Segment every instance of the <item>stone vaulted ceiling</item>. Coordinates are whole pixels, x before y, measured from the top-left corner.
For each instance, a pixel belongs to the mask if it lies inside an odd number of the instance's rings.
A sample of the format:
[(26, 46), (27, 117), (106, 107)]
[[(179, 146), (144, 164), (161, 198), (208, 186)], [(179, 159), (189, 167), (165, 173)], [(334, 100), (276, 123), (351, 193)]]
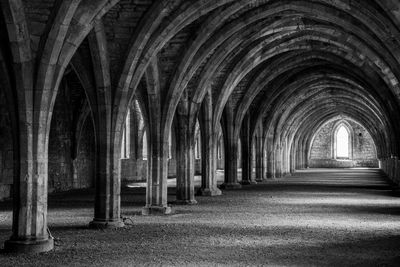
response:
[(211, 151), (206, 160), (207, 174), (213, 176), (212, 163), (217, 129), (221, 128), (225, 139), (225, 178), (236, 177), (239, 139), (263, 138), (264, 144), (258, 143), (268, 154), (271, 164), (287, 171), (306, 165), (304, 161), (316, 132), (327, 122), (346, 117), (364, 126), (376, 144), (378, 158), (382, 160), (398, 157), (400, 153), (400, 5), (397, 0), (122, 0), (1, 0), (0, 5), (0, 86), (7, 98), (14, 139), (16, 192), (19, 197), (14, 219), (14, 236), (46, 236), (47, 181), (49, 132), (56, 98), (63, 80), (74, 77), (72, 84), (80, 82), (86, 98), (84, 113), (92, 115), (96, 146), (96, 165), (97, 193), (95, 215), (99, 222), (115, 223), (119, 220), (120, 166), (122, 131), (130, 105), (134, 99), (138, 101), (148, 133), (150, 175), (145, 206), (167, 209), (166, 194), (168, 137), (174, 125), (180, 141), (177, 145), (180, 163), (177, 177), (184, 177), (182, 199), (193, 194), (191, 166), (195, 127), (198, 118), (206, 141), (205, 150)]
[[(51, 1), (15, 1), (3, 5), (5, 20), (13, 47), (14, 61), (26, 62), (31, 59), (38, 68), (32, 79), (35, 83), (35, 105), (44, 105), (41, 109), (44, 116), (54, 101), (57, 90), (49, 90), (51, 86), (58, 83), (67, 65), (87, 61), (98, 42), (98, 50), (107, 54), (105, 61), (98, 66), (105, 74), (98, 78), (112, 88), (112, 101), (116, 120), (120, 123), (129, 101), (138, 90), (142, 92), (138, 95), (148, 94), (154, 84), (160, 92), (165, 125), (170, 126), (178, 102), (201, 103), (209, 90), (212, 96), (213, 118), (214, 127), (218, 124), (224, 112), (231, 114), (237, 137), (243, 119), (246, 113), (250, 114), (252, 130), (262, 123), (265, 136), (300, 138), (307, 136), (322, 123), (337, 115), (349, 116), (366, 126), (378, 145), (379, 154), (390, 154), (400, 149), (395, 137), (400, 130), (398, 121), (400, 93), (398, 81), (400, 56), (399, 6), (397, 1), (362, 1), (340, 0), (296, 1), (227, 0), (223, 1), (151, 1), (147, 0), (127, 1)], [(146, 71), (153, 64), (157, 77), (147, 78)], [(98, 74), (85, 74), (80, 66), (76, 70), (89, 80)], [(87, 36), (94, 26), (98, 38)], [(87, 37), (91, 45), (84, 44)]]

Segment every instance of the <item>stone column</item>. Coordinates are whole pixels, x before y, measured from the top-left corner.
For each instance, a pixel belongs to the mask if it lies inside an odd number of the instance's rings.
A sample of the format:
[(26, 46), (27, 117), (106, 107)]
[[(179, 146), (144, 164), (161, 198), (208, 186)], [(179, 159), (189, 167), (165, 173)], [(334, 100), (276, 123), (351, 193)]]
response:
[(281, 147), (281, 155), (282, 159), (281, 161), (282, 171), (282, 175), (283, 177), (287, 175), (289, 173), (288, 164), (289, 164), (288, 153), (287, 144), (285, 140)]
[[(237, 173), (238, 167), (238, 159), (239, 155), (238, 146), (238, 141), (233, 136), (233, 129), (226, 131), (228, 132), (232, 131), (232, 134), (228, 133), (228, 137), (224, 135), (225, 141), (225, 179), (224, 184), (220, 185), (222, 189), (237, 189), (241, 188), (241, 185), (238, 181)], [(231, 125), (227, 127), (232, 127)]]
[(244, 185), (256, 184), (256, 182), (252, 180), (252, 146), (250, 132), (250, 123), (249, 116), (247, 113), (244, 118), (242, 123), (241, 136), (241, 140), (242, 162), (242, 180), (241, 184)]
[(222, 194), (221, 190), (217, 186), (217, 178), (216, 176), (217, 164), (218, 134), (212, 128), (212, 116), (211, 93), (209, 92), (205, 97), (202, 104), (199, 119), (201, 130), (201, 143), (202, 147), (201, 151), (202, 155), (201, 154), (202, 162), (201, 160), (202, 168), (202, 178), (201, 187), (198, 194), (204, 196), (217, 196)]
[(150, 154), (148, 158), (148, 174), (146, 196), (146, 206), (142, 210), (142, 215), (159, 214), (169, 214), (173, 211), (171, 209), (167, 204), (167, 186), (168, 164), (168, 138), (163, 138), (156, 130), (149, 130), (150, 134)]
[(135, 105), (135, 99), (131, 104), (129, 108), (130, 110), (130, 119), (129, 117), (130, 123), (130, 140), (129, 159), (137, 161), (136, 160), (139, 156), (138, 149), (140, 148), (139, 145), (139, 125), (138, 116)]
[(268, 155), (267, 150), (266, 139), (263, 132), (262, 133), (262, 141), (261, 139), (262, 145), (263, 161), (264, 171), (263, 176), (265, 181), (267, 179), (268, 169), (268, 164), (267, 166), (268, 160)]
[[(24, 138), (20, 138), (20, 153), (19, 164), (15, 164), (14, 171), (13, 198), (13, 215), (12, 236), (4, 243), (4, 251), (9, 252), (34, 253), (49, 251), (53, 249), (54, 245), (53, 238), (49, 236), (47, 226), (47, 190), (48, 166), (47, 153), (32, 153), (31, 141)], [(47, 150), (47, 148), (42, 149)]]
[[(12, 88), (7, 77), (2, 77), (2, 84), (9, 84), (10, 86), (3, 86), (5, 93), (12, 125), (13, 135), (13, 154), (13, 210), (12, 233), (11, 238), (4, 243), (4, 252), (34, 253), (50, 251), (54, 248), (54, 242), (52, 237), (48, 235), (47, 218), (48, 182), (48, 139), (50, 128), (47, 118), (47, 113), (41, 114), (40, 106), (34, 110), (32, 97), (33, 85), (33, 62), (25, 59), (28, 54), (24, 52), (21, 56), (22, 62), (14, 60), (13, 68), (15, 77), (20, 77), (14, 81), (16, 82)], [(18, 48), (17, 40), (10, 40), (13, 47)], [(5, 11), (5, 5), (6, 1), (2, 1), (2, 11)], [(8, 26), (12, 27), (11, 20)], [(19, 92), (14, 95), (12, 91)]]
[(275, 154), (275, 177), (277, 178), (281, 178), (282, 176), (282, 149), (280, 144), (278, 144), (276, 145)]
[(154, 57), (146, 72), (147, 86), (146, 91), (141, 94), (146, 95), (147, 101), (146, 106), (147, 112), (148, 138), (149, 149), (148, 162), (148, 173), (146, 195), (146, 204), (142, 211), (142, 215), (161, 214), (169, 214), (172, 212), (171, 208), (167, 204), (168, 162), (169, 142), (169, 138), (171, 130), (162, 120), (162, 106), (163, 106), (161, 93), (160, 76), (157, 57)]
[(121, 183), (119, 174), (114, 171), (114, 167), (118, 171), (120, 170), (120, 166), (114, 166), (114, 164), (120, 164), (119, 157), (120, 157), (119, 153), (113, 153), (111, 146), (112, 143), (107, 133), (102, 131), (97, 135), (96, 156), (96, 183), (95, 206), (94, 218), (89, 225), (92, 228), (112, 228), (123, 227), (124, 225), (120, 218), (120, 193)]
[(267, 178), (270, 179), (274, 179), (275, 177), (275, 166), (274, 161), (275, 155), (274, 150), (272, 144), (272, 140), (268, 139), (267, 142)]
[(309, 168), (310, 164), (309, 159), (309, 147), (307, 147), (306, 143), (303, 143), (302, 146), (302, 151), (301, 149), (302, 155), (302, 164), (304, 169), (305, 169)]
[(296, 152), (294, 143), (293, 141), (290, 155), (290, 173), (293, 174), (296, 172)]
[(120, 140), (123, 134), (113, 128), (112, 106), (112, 93), (110, 75), (109, 59), (107, 54), (106, 39), (105, 32), (102, 24), (96, 24), (93, 31), (88, 36), (95, 78), (95, 85), (90, 93), (89, 100), (91, 103), (94, 120), (96, 139), (96, 187), (94, 220), (88, 225), (93, 228), (113, 228), (125, 226), (120, 218), (120, 189), (121, 185), (120, 176), (120, 166), (121, 146), (116, 144), (115, 140)]
[(262, 182), (264, 179), (264, 164), (263, 166), (264, 161), (263, 156), (264, 158), (262, 139), (261, 134), (260, 130), (256, 137), (256, 181), (258, 182)]
[(399, 185), (400, 181), (400, 162), (399, 157), (397, 157), (396, 166), (396, 184)]
[(303, 167), (302, 168), (301, 155), (301, 144), (298, 139), (297, 142), (297, 144), (295, 154), (296, 152), (296, 169), (302, 169)]
[(234, 142), (229, 142), (231, 143), (226, 146), (225, 163), (225, 181), (223, 185), (221, 185), (221, 188), (226, 189), (237, 189), (241, 188), (241, 186), (238, 182), (237, 176), (238, 162), (238, 144)]
[(194, 180), (195, 164), (194, 160), (195, 130), (195, 120), (189, 116), (180, 114), (177, 112), (175, 117), (176, 148), (177, 170), (176, 195), (176, 204), (198, 204), (194, 197)]
[[(54, 242), (52, 237), (48, 235), (47, 218), (48, 190), (48, 139), (50, 128), (46, 120), (41, 120), (37, 123), (33, 123), (34, 118), (33, 113), (38, 114), (41, 110), (33, 110), (32, 106), (28, 105), (24, 102), (19, 108), (19, 116), (13, 113), (13, 109), (10, 109), (10, 113), (13, 132), (13, 158), (14, 162), (13, 171), (13, 211), (12, 236), (5, 242), (4, 247), (5, 252), (34, 253), (50, 251), (54, 248)], [(17, 90), (23, 92), (28, 88), (32, 87), (32, 81), (28, 80), (20, 79), (15, 81)], [(8, 104), (15, 104), (10, 102)]]

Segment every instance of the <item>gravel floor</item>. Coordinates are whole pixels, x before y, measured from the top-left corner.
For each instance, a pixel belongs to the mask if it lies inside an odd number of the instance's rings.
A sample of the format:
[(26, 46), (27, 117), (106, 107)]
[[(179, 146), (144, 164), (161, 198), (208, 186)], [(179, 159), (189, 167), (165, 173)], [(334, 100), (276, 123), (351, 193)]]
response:
[[(175, 215), (146, 217), (140, 215), (140, 210), (144, 203), (144, 188), (123, 189), (122, 212), (127, 219), (127, 228), (103, 231), (87, 229), (87, 225), (93, 214), (93, 191), (77, 191), (52, 195), (49, 199), (49, 226), (54, 237), (56, 246), (54, 251), (37, 255), (13, 255), (1, 253), (0, 266), (80, 266), (193, 265), (208, 266), (212, 265), (243, 266), (265, 265), (278, 266), (400, 266), (400, 194), (392, 190), (378, 170), (314, 170), (298, 172), (296, 176), (246, 187), (240, 190), (224, 191), (224, 195), (219, 197), (198, 197), (199, 204), (195, 206), (173, 206)], [(10, 203), (1, 203), (0, 208), (0, 243), (10, 236), (11, 220)], [(170, 188), (170, 201), (174, 201), (174, 189)]]

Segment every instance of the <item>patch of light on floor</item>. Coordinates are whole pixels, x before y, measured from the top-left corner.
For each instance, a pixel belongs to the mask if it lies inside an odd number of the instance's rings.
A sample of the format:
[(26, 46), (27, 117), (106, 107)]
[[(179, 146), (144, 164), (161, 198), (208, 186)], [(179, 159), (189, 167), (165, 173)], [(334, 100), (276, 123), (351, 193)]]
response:
[[(307, 198), (302, 199), (300, 198), (279, 198), (275, 201), (280, 203), (278, 204), (289, 205), (296, 205), (300, 206), (311, 205), (326, 205), (339, 206), (337, 205), (344, 206), (357, 206), (361, 207), (372, 206), (382, 207), (384, 205), (385, 208), (392, 207), (399, 207), (400, 203), (400, 200), (396, 199), (374, 199), (358, 197), (357, 199), (343, 197), (339, 198), (333, 197), (325, 197), (321, 198), (313, 198), (315, 199)], [(269, 202), (272, 200), (269, 198), (264, 199)]]

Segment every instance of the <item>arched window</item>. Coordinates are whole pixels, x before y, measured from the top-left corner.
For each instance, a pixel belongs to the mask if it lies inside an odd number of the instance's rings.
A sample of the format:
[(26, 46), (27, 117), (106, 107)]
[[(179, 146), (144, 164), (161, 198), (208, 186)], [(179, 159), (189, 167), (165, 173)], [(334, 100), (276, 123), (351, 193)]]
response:
[(121, 158), (127, 159), (130, 155), (130, 144), (131, 140), (130, 124), (130, 111), (129, 109), (126, 117), (123, 132), (122, 141)]
[(201, 149), (200, 147), (201, 143), (200, 136), (198, 136), (195, 141), (195, 159), (200, 159), (201, 157)]
[(172, 159), (172, 131), (171, 129), (169, 137), (168, 141), (169, 139), (168, 152), (168, 159)]
[(342, 125), (342, 127), (341, 125), (336, 133), (336, 156), (337, 158), (348, 159), (349, 157), (349, 133), (347, 129)]
[(143, 160), (147, 160), (148, 156), (147, 141), (147, 134), (145, 130), (143, 134), (142, 148)]
[(222, 159), (222, 145), (220, 137), (218, 140), (217, 149), (217, 156), (218, 160)]

